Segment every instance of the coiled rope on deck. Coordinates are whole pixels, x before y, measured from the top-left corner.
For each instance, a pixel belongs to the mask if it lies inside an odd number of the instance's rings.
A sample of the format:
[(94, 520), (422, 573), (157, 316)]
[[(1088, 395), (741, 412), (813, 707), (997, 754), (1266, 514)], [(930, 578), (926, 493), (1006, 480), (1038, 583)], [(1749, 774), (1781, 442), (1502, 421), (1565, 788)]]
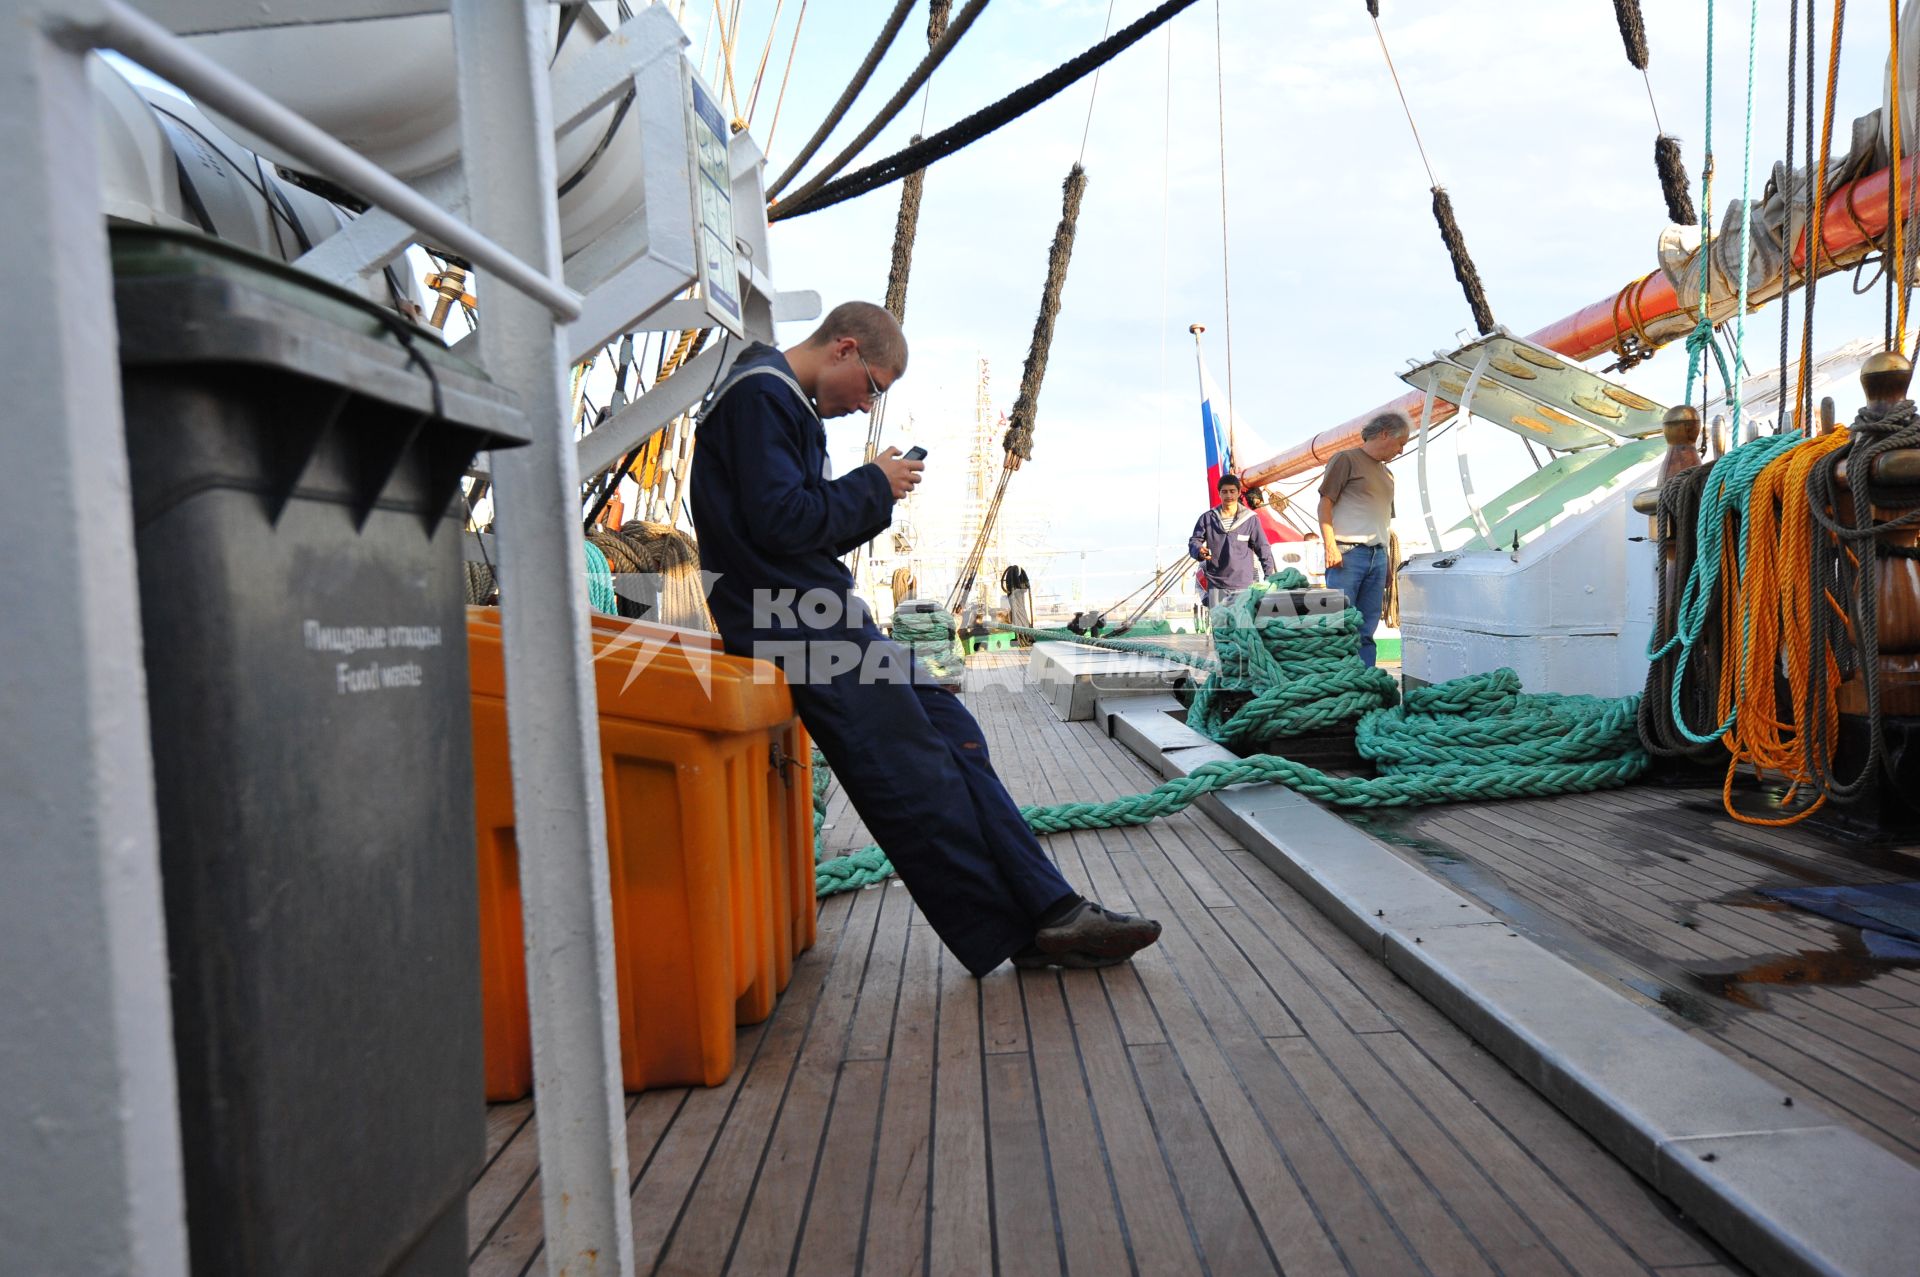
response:
[(1296, 617), (1260, 616), (1261, 600), (1269, 591), (1306, 589), (1306, 576), (1291, 567), (1211, 612), (1217, 670), (1197, 692), (1187, 722), (1212, 740), (1232, 747), (1264, 749), (1284, 739), (1353, 722), (1367, 712), (1395, 704), (1399, 698), (1396, 680), (1387, 673), (1358, 660), (1360, 613), (1349, 606), (1341, 613)]
[[(1137, 825), (1183, 810), (1203, 796), (1244, 783), (1273, 782), (1335, 806), (1377, 807), (1574, 793), (1626, 784), (1643, 774), (1650, 762), (1634, 731), (1639, 699), (1524, 694), (1513, 670), (1502, 669), (1408, 692), (1404, 704), (1359, 710), (1343, 689), (1321, 697), (1345, 707), (1331, 718), (1357, 721), (1356, 747), (1380, 772), (1374, 777), (1337, 776), (1272, 753), (1205, 764), (1146, 792), (1107, 801), (1021, 807), (1021, 814), (1036, 834)], [(1249, 705), (1277, 689), (1268, 718), (1288, 726), (1310, 719), (1286, 698), (1290, 683), (1332, 687), (1324, 662), (1343, 662), (1365, 669), (1352, 654), (1329, 658), (1328, 651), (1357, 643), (1354, 620), (1346, 615), (1303, 626), (1259, 616), (1252, 599), (1243, 599), (1228, 614), (1247, 624), (1214, 631), (1229, 636), (1217, 668), (1244, 665), (1246, 686), (1216, 689), (1216, 703), (1231, 693), (1250, 694)], [(825, 895), (878, 883), (894, 871), (881, 847), (869, 846), (816, 864), (816, 892)], [(1390, 677), (1359, 682), (1379, 702), (1392, 696)], [(1267, 582), (1269, 588), (1295, 588), (1305, 580), (1291, 569)], [(1240, 629), (1287, 631), (1283, 636), (1249, 641)], [(1249, 727), (1255, 739), (1278, 734)]]
[(916, 659), (941, 681), (957, 678), (963, 664), (959, 651), (955, 619), (949, 612), (936, 606), (918, 607), (904, 606), (894, 613), (889, 629), (893, 639), (910, 650)]

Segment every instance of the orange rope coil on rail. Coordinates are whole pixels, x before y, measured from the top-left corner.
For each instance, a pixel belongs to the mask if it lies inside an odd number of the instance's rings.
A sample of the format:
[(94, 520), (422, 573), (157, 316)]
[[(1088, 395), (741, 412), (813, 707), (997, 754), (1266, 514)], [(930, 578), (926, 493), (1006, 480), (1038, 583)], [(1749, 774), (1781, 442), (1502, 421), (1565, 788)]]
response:
[[(1813, 610), (1816, 606), (1842, 607), (1838, 601), (1813, 599), (1813, 553), (1834, 553), (1833, 537), (1815, 529), (1807, 496), (1807, 477), (1820, 458), (1848, 446), (1850, 435), (1844, 427), (1795, 446), (1767, 465), (1756, 478), (1748, 511), (1746, 570), (1722, 608), (1723, 638), (1719, 707), (1723, 722), (1731, 714), (1732, 724), (1723, 741), (1731, 755), (1723, 788), (1723, 804), (1731, 817), (1751, 825), (1780, 826), (1796, 823), (1826, 804), (1824, 790), (1809, 804), (1786, 816), (1770, 817), (1741, 813), (1733, 803), (1734, 780), (1743, 765), (1752, 767), (1757, 779), (1775, 775), (1791, 783), (1785, 800), (1792, 803), (1802, 786), (1816, 784), (1805, 759), (1805, 727), (1817, 717), (1826, 727), (1815, 739), (1834, 741), (1839, 718), (1835, 691), (1841, 679), (1830, 652), (1821, 656), (1830, 665), (1820, 704), (1812, 704)], [(1784, 716), (1778, 703), (1779, 675), (1784, 675), (1790, 699)]]

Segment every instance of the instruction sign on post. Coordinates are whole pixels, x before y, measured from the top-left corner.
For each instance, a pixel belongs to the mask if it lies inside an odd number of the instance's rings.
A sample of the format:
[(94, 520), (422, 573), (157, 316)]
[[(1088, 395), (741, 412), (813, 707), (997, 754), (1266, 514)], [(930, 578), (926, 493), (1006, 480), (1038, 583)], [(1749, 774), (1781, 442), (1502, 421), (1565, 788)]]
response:
[(725, 118), (689, 63), (683, 59), (690, 155), (692, 160), (693, 215), (698, 251), (698, 291), (709, 315), (736, 336), (745, 336), (733, 223), (729, 154), (729, 132)]

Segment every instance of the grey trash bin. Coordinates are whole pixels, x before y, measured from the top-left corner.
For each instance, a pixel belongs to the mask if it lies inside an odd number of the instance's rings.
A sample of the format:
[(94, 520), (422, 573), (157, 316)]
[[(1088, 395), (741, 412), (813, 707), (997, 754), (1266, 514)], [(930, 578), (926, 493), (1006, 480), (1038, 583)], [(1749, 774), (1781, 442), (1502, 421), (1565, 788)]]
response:
[(192, 1266), (195, 1274), (451, 1274), (465, 1271), (465, 1193), (484, 1150), (472, 772), (458, 484), (475, 451), (525, 442), (513, 402), (427, 334), (288, 268), (200, 236), (116, 229), (112, 247), (170, 959)]

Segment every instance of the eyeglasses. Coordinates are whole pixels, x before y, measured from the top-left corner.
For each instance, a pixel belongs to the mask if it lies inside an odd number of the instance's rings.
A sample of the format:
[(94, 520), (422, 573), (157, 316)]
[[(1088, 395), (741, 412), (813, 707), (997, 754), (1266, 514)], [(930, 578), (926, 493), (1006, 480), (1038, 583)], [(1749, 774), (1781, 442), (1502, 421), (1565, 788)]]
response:
[(882, 399), (886, 392), (877, 382), (873, 375), (870, 367), (856, 348), (856, 357), (860, 362), (869, 384), (870, 396), (870, 404), (877, 404)]

